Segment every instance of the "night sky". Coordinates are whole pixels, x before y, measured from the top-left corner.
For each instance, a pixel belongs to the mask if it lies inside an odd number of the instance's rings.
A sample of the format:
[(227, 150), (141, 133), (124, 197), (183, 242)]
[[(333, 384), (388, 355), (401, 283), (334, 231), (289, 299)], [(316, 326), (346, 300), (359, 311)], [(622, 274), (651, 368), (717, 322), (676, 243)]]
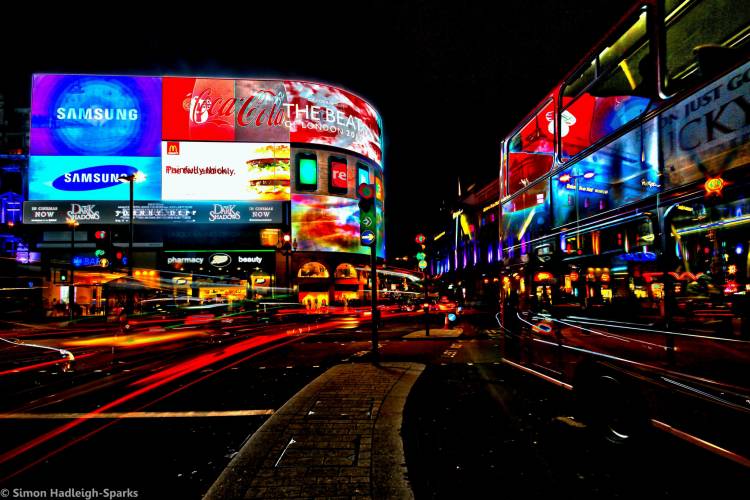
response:
[(630, 0), (590, 0), (507, 2), (437, 2), (424, 0), (396, 4), (308, 2), (295, 9), (289, 2), (238, 3), (208, 2), (194, 8), (191, 3), (158, 11), (131, 3), (114, 3), (64, 12), (19, 11), (2, 20), (4, 53), (0, 91), (6, 97), (6, 108), (29, 106), (31, 73), (40, 72), (294, 78), (325, 82), (349, 89), (365, 98), (379, 110), (384, 123), (387, 239), (389, 259), (414, 252), (413, 236), (420, 231), (430, 232), (442, 202), (455, 199), (459, 174), (464, 188), (474, 181), (486, 182), (497, 175), (499, 142), (586, 53), (627, 10)]

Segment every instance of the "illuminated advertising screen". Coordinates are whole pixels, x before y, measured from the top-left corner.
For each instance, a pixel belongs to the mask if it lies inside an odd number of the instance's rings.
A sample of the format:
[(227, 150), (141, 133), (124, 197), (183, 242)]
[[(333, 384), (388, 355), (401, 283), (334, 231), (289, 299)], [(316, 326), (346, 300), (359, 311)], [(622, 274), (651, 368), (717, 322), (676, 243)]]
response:
[(290, 141), (295, 142), (320, 144), (338, 147), (353, 151), (382, 164), (382, 125), (377, 112), (364, 100), (346, 91), (327, 85), (304, 82), (286, 81), (289, 104), (289, 118), (291, 122)]
[(31, 156), (29, 160), (28, 186), (30, 200), (129, 200), (129, 183), (120, 181), (119, 177), (138, 173), (143, 180), (134, 184), (134, 200), (158, 200), (161, 196), (161, 161), (159, 157), (118, 157), (96, 156)]
[(341, 159), (329, 158), (330, 172), (329, 171), (330, 186), (330, 190), (338, 192), (346, 193), (348, 189), (349, 180), (347, 163), (345, 158)]
[[(345, 252), (369, 254), (370, 248), (360, 245), (359, 211), (357, 199), (316, 195), (292, 194), (292, 235), (297, 241), (299, 251), (314, 251)], [(378, 244), (378, 257), (385, 257), (382, 209), (378, 206), (378, 235), (380, 240)]]
[[(284, 220), (284, 211), (281, 202), (240, 202), (222, 203), (183, 201), (135, 201), (132, 220), (139, 224), (182, 224), (186, 223), (217, 224), (235, 223), (242, 224), (281, 224)], [(62, 224), (71, 218), (76, 220), (81, 224), (128, 224), (130, 220), (130, 212), (129, 201), (88, 201), (84, 202), (62, 201), (24, 201), (23, 210), (24, 224)]]
[(327, 85), (304, 82), (272, 80), (247, 80), (165, 77), (163, 81), (163, 116), (162, 138), (166, 140), (185, 141), (292, 142), (329, 145), (353, 151), (382, 164), (382, 127), (379, 115), (367, 102), (352, 93)]
[(30, 154), (52, 156), (159, 156), (161, 137), (161, 79), (152, 77), (55, 75), (37, 74), (32, 77), (32, 92)]
[(290, 197), (290, 149), (288, 144), (164, 141), (162, 148), (162, 189), (160, 196), (162, 200), (249, 200), (289, 201)]

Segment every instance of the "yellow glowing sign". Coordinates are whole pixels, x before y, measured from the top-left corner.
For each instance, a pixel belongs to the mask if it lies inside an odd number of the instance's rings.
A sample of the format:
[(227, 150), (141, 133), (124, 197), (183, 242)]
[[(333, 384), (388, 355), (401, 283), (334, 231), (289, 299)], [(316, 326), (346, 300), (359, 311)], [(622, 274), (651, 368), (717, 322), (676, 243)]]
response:
[(720, 194), (723, 189), (724, 185), (724, 180), (720, 177), (714, 177), (706, 180), (705, 187), (707, 194)]

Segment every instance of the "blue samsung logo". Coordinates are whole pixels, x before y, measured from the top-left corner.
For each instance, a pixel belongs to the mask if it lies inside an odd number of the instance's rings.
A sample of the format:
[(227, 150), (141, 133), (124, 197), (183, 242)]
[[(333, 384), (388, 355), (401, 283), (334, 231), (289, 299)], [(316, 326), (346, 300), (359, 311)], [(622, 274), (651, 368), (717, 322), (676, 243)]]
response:
[(137, 173), (138, 169), (134, 167), (126, 165), (102, 165), (72, 171), (64, 174), (58, 177), (52, 182), (52, 186), (58, 190), (69, 191), (90, 191), (115, 186), (121, 184), (120, 177), (132, 175)]

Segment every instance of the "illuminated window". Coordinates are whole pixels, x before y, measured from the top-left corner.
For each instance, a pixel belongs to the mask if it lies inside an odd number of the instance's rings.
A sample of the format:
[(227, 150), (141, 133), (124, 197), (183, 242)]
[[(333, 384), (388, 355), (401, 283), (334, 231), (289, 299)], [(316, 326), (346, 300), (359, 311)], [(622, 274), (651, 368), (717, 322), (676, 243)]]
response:
[(665, 4), (666, 22), (666, 68), (667, 86), (670, 91), (685, 87), (699, 80), (704, 80), (717, 75), (726, 69), (746, 59), (741, 50), (747, 47), (750, 21), (750, 8), (736, 8), (731, 0), (701, 0), (687, 1), (667, 0)]
[(654, 60), (650, 53), (646, 32), (646, 13), (642, 12), (636, 19), (625, 25), (625, 29), (565, 84), (563, 91), (560, 134), (562, 141), (562, 155), (564, 159), (574, 156), (644, 113), (655, 94), (656, 85)]
[(370, 184), (370, 178), (369, 167), (361, 163), (357, 163), (357, 185), (363, 184)]
[(330, 276), (328, 269), (322, 264), (318, 262), (308, 262), (300, 268), (298, 273), (298, 277), (303, 278), (329, 278)]
[(317, 156), (313, 153), (301, 153), (297, 155), (297, 189), (304, 190), (313, 191), (317, 189)]
[(510, 138), (508, 146), (508, 193), (513, 194), (548, 172), (552, 166), (554, 150), (554, 103), (550, 100), (542, 109), (515, 134)]
[(261, 229), (260, 233), (261, 245), (264, 246), (276, 246), (280, 238), (281, 231), (278, 229)]
[(348, 188), (349, 180), (347, 163), (345, 158), (337, 157), (329, 157), (329, 192), (337, 194), (348, 194)]
[(357, 278), (357, 273), (354, 267), (351, 264), (345, 263), (339, 265), (336, 269), (334, 274), (335, 278), (348, 279)]
[(384, 193), (382, 180), (380, 176), (376, 176), (375, 179), (376, 193), (376, 197), (378, 200), (383, 201), (384, 199)]

